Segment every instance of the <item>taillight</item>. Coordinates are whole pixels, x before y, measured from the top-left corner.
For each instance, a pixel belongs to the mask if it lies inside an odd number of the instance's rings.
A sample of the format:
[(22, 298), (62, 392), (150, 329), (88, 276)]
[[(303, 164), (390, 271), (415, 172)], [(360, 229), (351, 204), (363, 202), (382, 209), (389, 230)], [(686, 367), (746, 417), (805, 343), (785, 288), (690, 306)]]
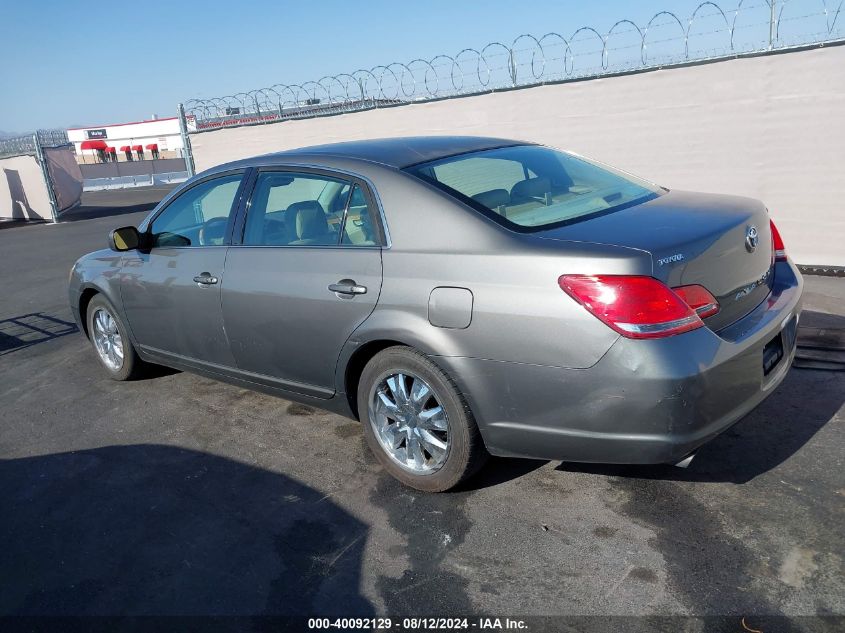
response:
[(700, 316), (675, 293), (657, 279), (646, 276), (600, 275), (563, 275), (558, 280), (560, 288), (581, 304), (596, 317), (623, 336), (636, 339), (661, 338), (696, 329), (703, 326)]
[(787, 261), (787, 257), (784, 244), (777, 228), (773, 221), (770, 221), (772, 239), (775, 261)]
[(707, 289), (699, 285), (688, 285), (671, 288), (675, 293), (703, 319), (716, 314), (720, 309), (719, 303)]

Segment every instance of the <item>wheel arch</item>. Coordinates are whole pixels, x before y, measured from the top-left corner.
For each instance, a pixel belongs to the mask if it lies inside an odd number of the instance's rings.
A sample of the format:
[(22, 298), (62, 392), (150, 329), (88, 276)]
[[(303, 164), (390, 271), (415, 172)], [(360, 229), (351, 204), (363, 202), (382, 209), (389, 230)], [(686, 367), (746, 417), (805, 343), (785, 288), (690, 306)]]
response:
[(79, 321), (82, 325), (82, 329), (86, 337), (90, 338), (90, 334), (88, 330), (88, 324), (87, 313), (88, 307), (92, 299), (97, 295), (102, 293), (98, 288), (91, 286), (83, 288), (79, 296), (78, 305), (80, 317)]
[(91, 282), (85, 282), (80, 287), (78, 293), (77, 306), (79, 310), (79, 322), (86, 337), (90, 338), (90, 333), (88, 329), (87, 312), (90, 304), (93, 299), (98, 296), (102, 297), (112, 309), (116, 317), (120, 319), (126, 329), (130, 341), (134, 346), (136, 343), (127, 319), (120, 308), (121, 304), (118, 290), (110, 286)]
[(377, 309), (347, 342), (339, 358), (336, 375), (336, 391), (344, 393), (353, 417), (358, 418), (357, 403), (357, 388), (361, 373), (368, 362), (381, 351), (391, 346), (405, 346), (416, 350), (430, 357), (442, 355), (462, 355), (452, 338), (452, 330), (432, 327), (425, 317), (394, 310), (381, 310)]
[(343, 374), (343, 387), (349, 407), (356, 419), (360, 419), (357, 404), (357, 391), (361, 375), (365, 367), (375, 355), (387, 348), (398, 346), (415, 348), (412, 344), (390, 338), (377, 338), (366, 342), (357, 347), (346, 362)]

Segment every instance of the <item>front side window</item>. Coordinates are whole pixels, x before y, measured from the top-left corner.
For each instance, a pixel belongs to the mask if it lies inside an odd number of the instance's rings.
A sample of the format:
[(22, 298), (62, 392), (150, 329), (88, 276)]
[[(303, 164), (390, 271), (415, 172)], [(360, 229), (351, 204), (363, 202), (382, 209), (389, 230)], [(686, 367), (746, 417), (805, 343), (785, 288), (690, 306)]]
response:
[(647, 182), (569, 154), (544, 147), (525, 145), (468, 153), (410, 167), (406, 171), (433, 184), (483, 212), (505, 226), (523, 231), (561, 225), (644, 202), (659, 195), (660, 188)]
[(345, 180), (316, 174), (268, 171), (259, 174), (250, 203), (244, 233), (243, 244), (247, 246), (296, 246), (377, 245), (369, 206), (359, 185)]
[(243, 175), (239, 173), (205, 181), (191, 188), (173, 200), (153, 221), (149, 229), (152, 236), (152, 247), (178, 247), (217, 246), (224, 244), (229, 221), (234, 211), (237, 192)]

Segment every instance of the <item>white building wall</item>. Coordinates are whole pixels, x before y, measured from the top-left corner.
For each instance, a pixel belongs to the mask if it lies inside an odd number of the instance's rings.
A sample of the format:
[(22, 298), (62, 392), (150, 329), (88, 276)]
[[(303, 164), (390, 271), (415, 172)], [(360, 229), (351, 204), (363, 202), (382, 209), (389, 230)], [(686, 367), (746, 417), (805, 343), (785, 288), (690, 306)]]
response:
[(120, 147), (126, 145), (140, 145), (145, 146), (152, 143), (159, 144), (159, 151), (178, 151), (183, 147), (178, 117), (122, 124), (102, 125), (93, 125), (82, 128), (75, 128), (67, 130), (69, 140), (74, 143), (75, 149), (78, 155), (82, 155), (81, 143), (88, 139), (87, 131), (105, 129), (107, 134), (104, 140), (108, 146), (114, 147), (119, 151)]

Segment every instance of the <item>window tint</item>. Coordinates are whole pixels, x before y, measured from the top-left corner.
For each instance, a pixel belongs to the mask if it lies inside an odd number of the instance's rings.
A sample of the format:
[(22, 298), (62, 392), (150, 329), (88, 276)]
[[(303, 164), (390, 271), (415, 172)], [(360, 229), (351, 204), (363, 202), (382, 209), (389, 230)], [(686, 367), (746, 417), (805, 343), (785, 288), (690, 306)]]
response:
[[(358, 186), (343, 180), (319, 175), (288, 172), (264, 172), (259, 174), (251, 200), (244, 233), (243, 245), (282, 246), (358, 245), (376, 245), (365, 196)], [(343, 227), (345, 215), (347, 219), (347, 227)]]
[(207, 181), (193, 187), (173, 200), (153, 221), (150, 228), (153, 247), (173, 247), (222, 245), (225, 239), (227, 226), (233, 207), (242, 174), (236, 174)]
[(659, 188), (647, 182), (569, 154), (540, 146), (516, 146), (459, 155), (407, 168), (409, 172), (434, 184), (477, 208), (502, 224), (518, 230), (568, 223), (587, 216), (608, 212), (652, 199), (659, 194)]

